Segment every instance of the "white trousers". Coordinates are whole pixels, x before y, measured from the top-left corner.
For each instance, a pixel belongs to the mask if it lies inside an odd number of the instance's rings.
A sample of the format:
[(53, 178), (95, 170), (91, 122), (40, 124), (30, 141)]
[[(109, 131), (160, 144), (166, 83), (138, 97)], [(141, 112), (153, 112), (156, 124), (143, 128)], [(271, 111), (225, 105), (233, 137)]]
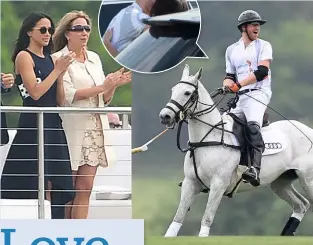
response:
[(255, 91), (252, 91), (245, 94), (240, 95), (235, 109), (231, 109), (230, 112), (233, 113), (240, 118), (246, 117), (247, 122), (254, 121), (258, 123), (261, 129), (263, 122), (263, 117), (268, 104), (269, 104), (271, 97), (272, 93), (270, 92), (266, 92), (259, 90)]

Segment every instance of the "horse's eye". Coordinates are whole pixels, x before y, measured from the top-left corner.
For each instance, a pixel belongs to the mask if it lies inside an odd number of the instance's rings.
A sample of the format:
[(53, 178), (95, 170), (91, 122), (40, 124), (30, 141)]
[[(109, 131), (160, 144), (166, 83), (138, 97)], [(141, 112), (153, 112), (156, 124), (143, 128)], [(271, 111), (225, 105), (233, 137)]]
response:
[(185, 94), (185, 96), (190, 96), (191, 94), (191, 92), (190, 91), (186, 91)]

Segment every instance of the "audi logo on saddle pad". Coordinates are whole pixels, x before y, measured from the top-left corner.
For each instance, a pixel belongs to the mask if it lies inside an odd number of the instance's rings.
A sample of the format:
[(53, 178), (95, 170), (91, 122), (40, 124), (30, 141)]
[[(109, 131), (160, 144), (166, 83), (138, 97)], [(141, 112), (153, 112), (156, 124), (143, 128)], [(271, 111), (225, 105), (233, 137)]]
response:
[(265, 148), (268, 149), (281, 149), (282, 148), (282, 144), (277, 142), (278, 143), (272, 142), (274, 143), (265, 143)]

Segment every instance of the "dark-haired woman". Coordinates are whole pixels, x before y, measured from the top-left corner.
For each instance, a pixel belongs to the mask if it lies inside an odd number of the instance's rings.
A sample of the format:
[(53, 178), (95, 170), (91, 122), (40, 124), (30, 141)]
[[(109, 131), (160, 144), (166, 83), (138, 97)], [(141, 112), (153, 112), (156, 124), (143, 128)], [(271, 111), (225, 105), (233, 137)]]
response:
[[(16, 83), (23, 101), (23, 106), (40, 107), (56, 107), (63, 96), (62, 77), (67, 68), (72, 62), (73, 56), (71, 53), (58, 59), (53, 61), (51, 57), (52, 41), (51, 37), (54, 32), (54, 24), (51, 18), (44, 13), (32, 12), (24, 20), (19, 32), (12, 58), (16, 75)], [(21, 113), (18, 124), (18, 130), (11, 147), (3, 170), (1, 181), (1, 198), (16, 199), (38, 199), (38, 121), (36, 113)], [(50, 199), (52, 207), (52, 218), (56, 219), (60, 219), (64, 218), (64, 205), (73, 200), (74, 196), (69, 155), (66, 139), (63, 130), (60, 117), (57, 113), (52, 113), (48, 114), (44, 114), (44, 154), (45, 190), (48, 190), (48, 183), (51, 190), (50, 195), (45, 194), (46, 199)]]

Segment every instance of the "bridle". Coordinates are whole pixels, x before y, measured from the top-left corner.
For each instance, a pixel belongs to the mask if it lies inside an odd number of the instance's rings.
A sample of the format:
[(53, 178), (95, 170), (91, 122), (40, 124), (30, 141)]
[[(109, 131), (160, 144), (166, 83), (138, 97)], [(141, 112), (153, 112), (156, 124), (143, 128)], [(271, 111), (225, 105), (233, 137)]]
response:
[[(228, 145), (224, 143), (224, 134), (225, 132), (233, 134), (233, 132), (225, 129), (224, 127), (225, 123), (222, 118), (218, 124), (213, 125), (200, 119), (201, 116), (212, 112), (222, 101), (226, 97), (222, 89), (218, 89), (214, 91), (209, 95), (213, 98), (220, 94), (224, 95), (218, 102), (211, 105), (206, 104), (200, 101), (199, 102), (198, 83), (196, 85), (193, 83), (185, 81), (181, 81), (177, 83), (181, 83), (189, 85), (195, 88), (195, 89), (190, 96), (186, 103), (183, 105), (172, 99), (170, 99), (165, 108), (167, 108), (174, 112), (175, 118), (175, 123), (178, 123), (177, 140), (177, 145), (178, 149), (182, 152), (186, 152), (192, 149), (195, 149), (199, 147), (208, 146), (222, 145), (226, 147), (229, 146), (229, 147), (238, 149), (238, 146)], [(211, 127), (202, 139), (198, 142), (188, 142), (189, 147), (185, 149), (180, 148), (180, 140), (181, 127), (184, 122), (188, 124), (187, 119), (191, 119), (196, 120), (210, 127)], [(214, 129), (222, 130), (222, 136), (220, 142), (210, 141), (212, 142), (203, 142), (204, 140)], [(196, 112), (198, 104), (201, 104), (207, 106), (207, 108)], [(174, 110), (169, 104), (175, 105), (178, 109), (178, 111)]]
[[(181, 81), (177, 83), (179, 84), (181, 83), (189, 85), (195, 88), (193, 92), (190, 96), (190, 97), (184, 105), (179, 104), (178, 102), (172, 99), (170, 99), (166, 106), (165, 108), (167, 108), (174, 112), (175, 117), (175, 122), (178, 123), (181, 121), (186, 121), (186, 118), (193, 119), (200, 121), (202, 121), (197, 118), (205, 114), (207, 114), (213, 111), (221, 102), (224, 98), (224, 95), (217, 103), (213, 103), (213, 105), (209, 105), (201, 102), (200, 100), (199, 102), (198, 86), (198, 82), (197, 85), (196, 85), (190, 82), (185, 81)], [(212, 98), (216, 97), (219, 93), (220, 94), (224, 92), (220, 89), (217, 89), (210, 94)], [(200, 104), (208, 106), (209, 107), (205, 109), (197, 112), (195, 112), (196, 109), (198, 104)], [(172, 104), (176, 106), (179, 110), (177, 111), (172, 107), (168, 104)], [(194, 105), (195, 103), (195, 105), (192, 112), (190, 108)]]
[[(199, 96), (198, 93), (198, 86), (192, 83), (184, 81), (181, 81), (177, 83), (183, 83), (194, 87), (195, 89), (188, 100), (187, 101), (183, 106), (176, 101), (172, 99), (170, 99), (168, 103), (165, 108), (167, 108), (174, 112), (175, 123), (177, 123), (186, 118), (188, 117), (187, 112), (191, 110), (189, 109), (195, 104), (194, 110), (188, 115), (193, 115), (198, 103)], [(176, 106), (179, 110), (177, 111), (172, 107), (169, 105), (168, 104), (172, 104)]]
[[(178, 123), (177, 138), (177, 146), (180, 151), (186, 153), (184, 152), (190, 151), (190, 158), (193, 157), (193, 163), (195, 174), (198, 180), (208, 189), (209, 189), (203, 182), (198, 175), (198, 173), (196, 165), (195, 154), (194, 152), (196, 148), (203, 147), (216, 146), (223, 145), (224, 147), (228, 147), (241, 150), (241, 146), (230, 145), (224, 142), (224, 132), (235, 134), (231, 131), (224, 129), (225, 121), (224, 123), (222, 118), (218, 124), (213, 125), (200, 119), (201, 116), (209, 113), (213, 111), (221, 102), (225, 97), (224, 91), (220, 88), (214, 91), (210, 94), (212, 99), (213, 98), (220, 94), (224, 95), (218, 102), (211, 105), (206, 104), (199, 101), (198, 84), (196, 85), (190, 82), (185, 81), (181, 81), (177, 83), (181, 83), (189, 85), (194, 87), (195, 89), (190, 96), (186, 103), (183, 105), (172, 99), (170, 99), (165, 108), (167, 108), (175, 113), (175, 123)], [(210, 127), (208, 131), (204, 136), (199, 142), (192, 142), (188, 141), (188, 146), (185, 150), (180, 147), (180, 135), (182, 126), (184, 122), (188, 124), (187, 119), (193, 119), (198, 121)], [(204, 140), (215, 128), (222, 131), (221, 141), (212, 141), (204, 142)], [(200, 111), (195, 112), (198, 104), (206, 105), (208, 107)], [(178, 109), (178, 111), (174, 110), (169, 104), (175, 105)], [(191, 108), (194, 106), (193, 111)]]

